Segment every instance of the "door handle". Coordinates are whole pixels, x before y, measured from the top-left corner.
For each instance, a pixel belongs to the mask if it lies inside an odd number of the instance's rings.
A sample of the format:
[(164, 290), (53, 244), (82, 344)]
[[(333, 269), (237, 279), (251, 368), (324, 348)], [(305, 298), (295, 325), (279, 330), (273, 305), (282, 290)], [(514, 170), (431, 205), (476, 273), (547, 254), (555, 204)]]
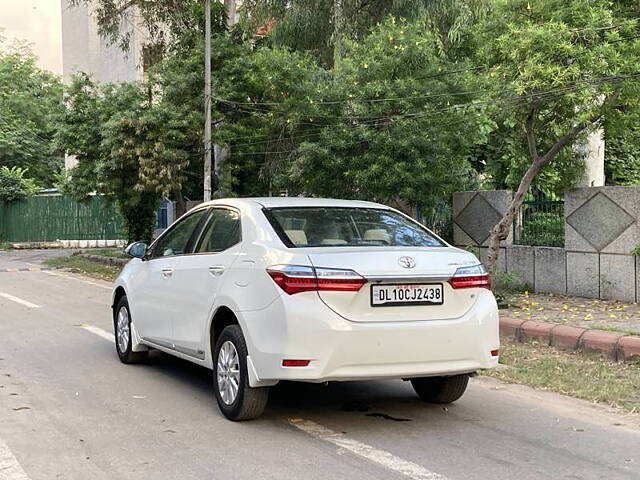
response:
[(172, 276), (173, 272), (174, 274), (174, 269), (172, 268), (165, 268), (161, 270), (163, 277), (167, 278)]
[(225, 267), (223, 266), (210, 266), (209, 268), (209, 272), (211, 275), (215, 277), (220, 276), (224, 273), (225, 269)]

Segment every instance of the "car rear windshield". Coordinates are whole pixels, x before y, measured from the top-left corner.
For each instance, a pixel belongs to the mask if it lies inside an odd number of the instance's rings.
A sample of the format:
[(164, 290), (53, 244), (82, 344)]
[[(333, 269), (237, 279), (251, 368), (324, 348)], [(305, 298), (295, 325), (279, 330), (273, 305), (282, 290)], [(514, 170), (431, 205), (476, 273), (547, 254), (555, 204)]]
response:
[(389, 210), (370, 208), (302, 207), (280, 207), (265, 210), (265, 214), (284, 243), (290, 247), (321, 247), (370, 246), (395, 246), (428, 247), (445, 246), (440, 240), (419, 224), (395, 212)]

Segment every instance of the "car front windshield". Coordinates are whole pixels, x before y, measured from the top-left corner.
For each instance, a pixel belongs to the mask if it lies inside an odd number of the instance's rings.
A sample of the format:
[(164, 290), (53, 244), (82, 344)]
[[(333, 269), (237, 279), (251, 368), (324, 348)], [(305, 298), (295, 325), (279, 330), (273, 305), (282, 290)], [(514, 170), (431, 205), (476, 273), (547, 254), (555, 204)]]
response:
[(370, 246), (440, 247), (444, 245), (438, 238), (419, 224), (391, 210), (371, 208), (302, 207), (280, 207), (278, 208), (265, 209), (265, 213), (274, 228), (285, 244), (291, 247), (321, 247)]

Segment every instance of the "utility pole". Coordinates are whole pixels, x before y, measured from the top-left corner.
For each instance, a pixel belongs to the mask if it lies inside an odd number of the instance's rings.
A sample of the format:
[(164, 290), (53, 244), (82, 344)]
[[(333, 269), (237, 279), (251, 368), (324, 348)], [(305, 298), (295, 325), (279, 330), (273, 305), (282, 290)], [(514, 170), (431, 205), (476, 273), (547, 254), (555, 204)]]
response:
[(212, 106), (211, 103), (211, 0), (205, 0), (205, 90), (204, 94), (205, 112), (204, 139), (204, 201), (211, 201), (212, 187), (211, 189), (212, 170), (211, 125)]

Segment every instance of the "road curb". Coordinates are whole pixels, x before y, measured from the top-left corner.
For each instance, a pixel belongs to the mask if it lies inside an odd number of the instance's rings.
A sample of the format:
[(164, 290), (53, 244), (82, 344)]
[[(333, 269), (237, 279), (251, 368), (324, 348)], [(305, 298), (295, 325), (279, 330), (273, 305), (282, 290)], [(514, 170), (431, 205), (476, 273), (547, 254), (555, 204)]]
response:
[(111, 266), (122, 266), (126, 265), (129, 261), (129, 259), (123, 258), (112, 257), (90, 254), (84, 253), (80, 253), (76, 255), (87, 259), (93, 262)]
[(508, 338), (512, 338), (519, 342), (534, 340), (547, 345), (567, 350), (596, 352), (604, 354), (617, 361), (623, 361), (635, 358), (640, 358), (640, 336), (634, 336), (594, 329), (590, 329), (546, 322), (540, 322), (510, 318), (500, 319), (500, 336)]

